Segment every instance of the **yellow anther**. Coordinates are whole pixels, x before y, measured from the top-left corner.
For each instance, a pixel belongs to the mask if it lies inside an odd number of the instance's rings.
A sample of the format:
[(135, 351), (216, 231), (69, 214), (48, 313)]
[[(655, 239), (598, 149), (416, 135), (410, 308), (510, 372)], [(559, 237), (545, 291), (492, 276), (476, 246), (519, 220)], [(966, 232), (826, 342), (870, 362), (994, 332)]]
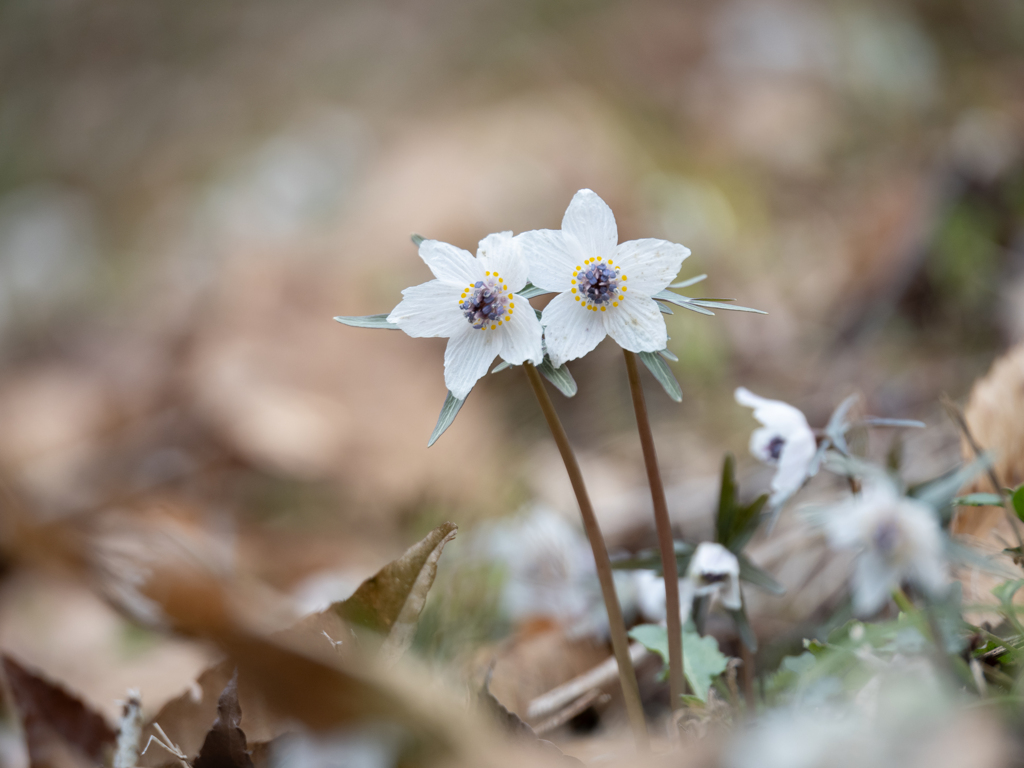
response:
[(628, 279), (629, 278), (625, 275), (623, 275), (622, 278), (624, 281)]
[(495, 330), (497, 326), (493, 324), (490, 327), (491, 330)]
[(499, 326), (502, 325), (503, 321), (499, 321), (498, 324)]
[(510, 309), (514, 309), (514, 303), (510, 303), (509, 306)]
[(499, 273), (495, 271), (494, 273), (493, 271), (493, 275), (497, 277), (499, 274)]
[(625, 286), (624, 285), (622, 289), (624, 293), (626, 291), (629, 289)]
[(606, 307), (602, 306), (601, 309), (602, 312), (606, 311)]
[(609, 259), (608, 263), (610, 266), (613, 265), (613, 260)]
[(570, 292), (574, 294), (577, 293), (577, 289), (576, 288), (572, 288)]
[(618, 302), (613, 302), (613, 307), (617, 307), (618, 306)]
[(575, 299), (576, 301), (580, 301), (580, 297), (578, 296), (576, 296)]
[(598, 261), (602, 261), (602, 257), (597, 257), (596, 260)]

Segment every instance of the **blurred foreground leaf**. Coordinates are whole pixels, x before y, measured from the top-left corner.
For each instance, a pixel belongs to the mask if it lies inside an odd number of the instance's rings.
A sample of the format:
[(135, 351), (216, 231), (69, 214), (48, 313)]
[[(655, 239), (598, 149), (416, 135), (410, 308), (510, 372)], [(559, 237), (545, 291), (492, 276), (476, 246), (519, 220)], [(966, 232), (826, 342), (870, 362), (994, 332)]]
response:
[(1017, 516), (1022, 520), (1024, 520), (1024, 485), (1022, 485), (1012, 494), (1012, 503)]
[(549, 357), (545, 355), (544, 359), (537, 369), (540, 373), (566, 397), (573, 397), (578, 391), (577, 385), (571, 374), (564, 364), (559, 368), (555, 368), (551, 362)]
[(81, 760), (82, 765), (101, 763), (112, 750), (116, 736), (104, 718), (62, 687), (28, 670), (9, 656), (4, 655), (2, 660), (4, 673), (12, 696), (14, 706), (22, 721), (30, 763), (33, 768), (67, 765), (70, 751)]
[[(711, 682), (727, 668), (727, 657), (720, 652), (717, 641), (713, 636), (701, 636), (693, 632), (683, 631), (684, 659), (684, 673), (694, 693), (702, 702), (706, 702)], [(629, 635), (662, 658), (667, 665), (668, 653), (667, 629), (663, 625), (641, 624), (630, 630)]]
[(400, 327), (396, 324), (387, 321), (388, 314), (376, 314), (378, 315), (358, 316), (337, 316), (333, 319), (340, 323), (353, 327), (396, 330)]
[(661, 385), (670, 398), (676, 402), (682, 402), (682, 391), (679, 384), (667, 363), (658, 353), (640, 352), (639, 357)]
[(422, 540), (409, 549), (398, 559), (388, 564), (372, 577), (363, 582), (353, 595), (346, 600), (333, 605), (326, 611), (336, 613), (352, 627), (369, 630), (372, 637), (381, 638), (379, 650), (388, 660), (393, 660), (405, 652), (412, 642), (417, 622), (436, 575), (438, 561), (445, 545), (455, 537), (458, 528), (454, 523), (446, 522), (432, 531)]
[(1003, 502), (1000, 495), (992, 493), (973, 493), (954, 499), (953, 503), (958, 506), (1002, 506)]
[(242, 714), (238, 699), (237, 671), (223, 690), (217, 702), (217, 717), (206, 737), (198, 756), (193, 764), (193, 768), (253, 768), (253, 762), (249, 754), (246, 737), (240, 727)]

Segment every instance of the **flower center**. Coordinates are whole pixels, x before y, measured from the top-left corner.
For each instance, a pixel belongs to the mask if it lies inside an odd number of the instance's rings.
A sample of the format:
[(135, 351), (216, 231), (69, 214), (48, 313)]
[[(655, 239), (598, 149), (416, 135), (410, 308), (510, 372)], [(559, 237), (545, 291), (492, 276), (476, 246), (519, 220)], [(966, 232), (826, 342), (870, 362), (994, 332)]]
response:
[(487, 329), (494, 330), (512, 316), (514, 308), (511, 295), (498, 272), (486, 272), (483, 280), (478, 281), (464, 289), (460, 297), (459, 306), (468, 322), (476, 329), (481, 330)]
[(722, 583), (728, 580), (730, 574), (719, 572), (702, 572), (700, 575), (701, 580), (704, 585), (709, 585)]
[(769, 455), (772, 460), (778, 461), (785, 443), (785, 439), (779, 436), (777, 436), (772, 438), (767, 447)]
[(577, 301), (582, 302), (584, 308), (593, 311), (606, 311), (608, 306), (617, 307), (620, 294), (628, 289), (623, 283), (627, 280), (626, 276), (620, 273), (620, 267), (616, 267), (611, 260), (604, 262), (601, 256), (584, 261), (583, 265), (577, 266), (573, 274), (575, 285), (571, 290)]
[(885, 520), (878, 525), (875, 529), (872, 536), (872, 542), (875, 548), (880, 554), (887, 559), (892, 560), (901, 544), (903, 539), (902, 532), (896, 522), (892, 520)]

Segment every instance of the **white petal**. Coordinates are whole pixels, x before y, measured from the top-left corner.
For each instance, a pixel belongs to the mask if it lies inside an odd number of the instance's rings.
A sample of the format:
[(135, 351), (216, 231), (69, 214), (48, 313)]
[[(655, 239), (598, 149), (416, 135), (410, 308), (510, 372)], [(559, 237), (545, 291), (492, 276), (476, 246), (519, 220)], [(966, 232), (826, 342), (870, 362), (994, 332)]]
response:
[(452, 337), (447, 346), (445, 354), (445, 381), (448, 388), (456, 398), (465, 399), (477, 381), (487, 373), (491, 363), (497, 355), (501, 345), (501, 337), (489, 330), (477, 330), (467, 325), (468, 330)]
[(579, 358), (594, 349), (607, 334), (598, 313), (584, 309), (582, 303), (577, 301), (571, 293), (562, 293), (555, 297), (543, 311), (541, 322), (545, 329), (545, 339), (548, 353), (554, 366), (559, 367), (567, 361)]
[(606, 259), (615, 257), (618, 240), (617, 229), (613, 213), (607, 204), (595, 193), (588, 189), (582, 189), (576, 193), (567, 209), (562, 222), (562, 230), (570, 239), (569, 247), (571, 252), (574, 245), (578, 246), (577, 256), (582, 260), (599, 256)]
[(770, 502), (773, 506), (780, 504), (799, 490), (807, 478), (810, 464), (817, 452), (817, 445), (813, 434), (808, 428), (805, 432), (792, 433), (783, 444), (776, 473), (771, 483), (772, 495)]
[(527, 283), (529, 272), (529, 267), (521, 251), (521, 242), (514, 239), (511, 231), (490, 234), (479, 242), (477, 255), (478, 261), (484, 270), (500, 276), (509, 291), (518, 291)]
[(437, 280), (425, 283), (402, 290), (403, 299), (388, 316), (388, 321), (396, 324), (409, 335), (415, 337), (449, 337), (460, 332), (469, 325), (459, 306), (461, 293), (460, 287), (448, 285)]
[(856, 615), (862, 617), (868, 617), (878, 612), (886, 603), (893, 588), (899, 585), (899, 577), (883, 560), (874, 553), (869, 551), (860, 555), (857, 560), (851, 585), (853, 593), (853, 608)]
[(659, 239), (642, 239), (625, 242), (617, 246), (615, 264), (627, 278), (629, 288), (651, 296), (664, 289), (676, 278), (683, 262), (690, 254), (690, 250), (682, 245)]
[(740, 589), (740, 585), (738, 577), (730, 577), (724, 585), (721, 595), (722, 603), (724, 607), (730, 610), (739, 610), (742, 606), (742, 601)]
[(530, 304), (520, 296), (512, 295), (512, 302), (516, 307), (512, 314), (496, 332), (503, 337), (502, 347), (499, 353), (503, 359), (510, 363), (518, 365), (528, 360), (536, 365), (543, 361), (542, 328), (539, 320)]
[(778, 429), (780, 433), (788, 436), (793, 431), (810, 430), (804, 415), (800, 410), (782, 401), (767, 399), (756, 395), (743, 387), (739, 387), (735, 392), (735, 399), (740, 405), (754, 409), (752, 416), (767, 427)]
[(667, 348), (667, 329), (661, 313), (655, 301), (643, 295), (633, 295), (631, 291), (618, 299), (618, 306), (608, 306), (607, 311), (594, 313), (601, 316), (607, 333), (623, 348), (635, 352), (654, 352)]
[(559, 230), (534, 230), (521, 233), (515, 239), (521, 245), (522, 253), (528, 264), (530, 281), (536, 286), (545, 290), (562, 292), (570, 289), (575, 284), (572, 276), (576, 266), (582, 266), (579, 257), (569, 252), (564, 234)]
[(679, 582), (679, 589), (681, 621), (684, 627), (690, 617), (694, 600), (696, 596), (696, 589), (691, 579), (681, 579)]
[(419, 246), (419, 254), (438, 280), (462, 288), (474, 283), (483, 276), (483, 269), (477, 260), (468, 252), (447, 243), (434, 240), (424, 240)]

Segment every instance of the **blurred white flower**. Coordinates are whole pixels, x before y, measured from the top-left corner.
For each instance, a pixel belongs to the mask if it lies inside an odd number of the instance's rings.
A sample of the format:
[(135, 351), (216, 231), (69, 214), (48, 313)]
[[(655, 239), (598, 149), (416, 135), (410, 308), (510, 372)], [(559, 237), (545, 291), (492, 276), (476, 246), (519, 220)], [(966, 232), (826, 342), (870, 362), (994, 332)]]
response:
[(944, 555), (943, 537), (936, 514), (930, 506), (918, 500), (900, 495), (890, 483), (881, 481), (865, 487), (861, 494), (833, 508), (825, 521), (826, 532), (832, 547), (859, 550), (852, 585), (855, 612), (862, 616), (872, 615), (884, 605), (892, 590), (907, 581), (933, 596), (941, 594), (947, 586), (947, 562)]
[(680, 591), (680, 601), (687, 615), (691, 609), (693, 600), (697, 597), (709, 596), (713, 598), (718, 597), (724, 607), (730, 610), (738, 610), (741, 606), (741, 599), (739, 579), (739, 564), (736, 556), (722, 545), (711, 542), (702, 542), (696, 549), (690, 561), (685, 578), (681, 580)]
[(817, 449), (816, 439), (803, 413), (795, 407), (781, 401), (765, 399), (754, 394), (741, 386), (735, 392), (735, 399), (739, 404), (753, 409), (753, 415), (763, 426), (753, 431), (750, 441), (750, 452), (764, 463), (778, 467), (770, 485), (772, 492), (769, 502), (775, 508), (799, 490), (807, 478)]
[(612, 211), (598, 195), (588, 188), (576, 193), (563, 218), (561, 230), (535, 230), (522, 233), (516, 237), (530, 266), (530, 281), (539, 288), (560, 293), (544, 308), (542, 320), (548, 353), (555, 367), (591, 352), (608, 334), (625, 350), (654, 352), (664, 349), (667, 343), (667, 329), (657, 304), (651, 297), (669, 286), (690, 251), (684, 246), (659, 239), (640, 239), (619, 244), (616, 222)]
[(528, 267), (510, 231), (490, 235), (480, 241), (476, 258), (466, 251), (443, 242), (425, 239), (419, 246), (419, 253), (437, 279), (403, 290), (403, 300), (386, 318), (412, 337), (446, 337), (450, 339), (445, 354), (445, 381), (450, 392), (458, 399), (465, 399), (475, 384), (487, 371), (496, 356), (516, 365), (528, 360), (539, 365), (543, 359), (541, 325), (528, 301), (514, 292), (524, 288), (528, 278)]

